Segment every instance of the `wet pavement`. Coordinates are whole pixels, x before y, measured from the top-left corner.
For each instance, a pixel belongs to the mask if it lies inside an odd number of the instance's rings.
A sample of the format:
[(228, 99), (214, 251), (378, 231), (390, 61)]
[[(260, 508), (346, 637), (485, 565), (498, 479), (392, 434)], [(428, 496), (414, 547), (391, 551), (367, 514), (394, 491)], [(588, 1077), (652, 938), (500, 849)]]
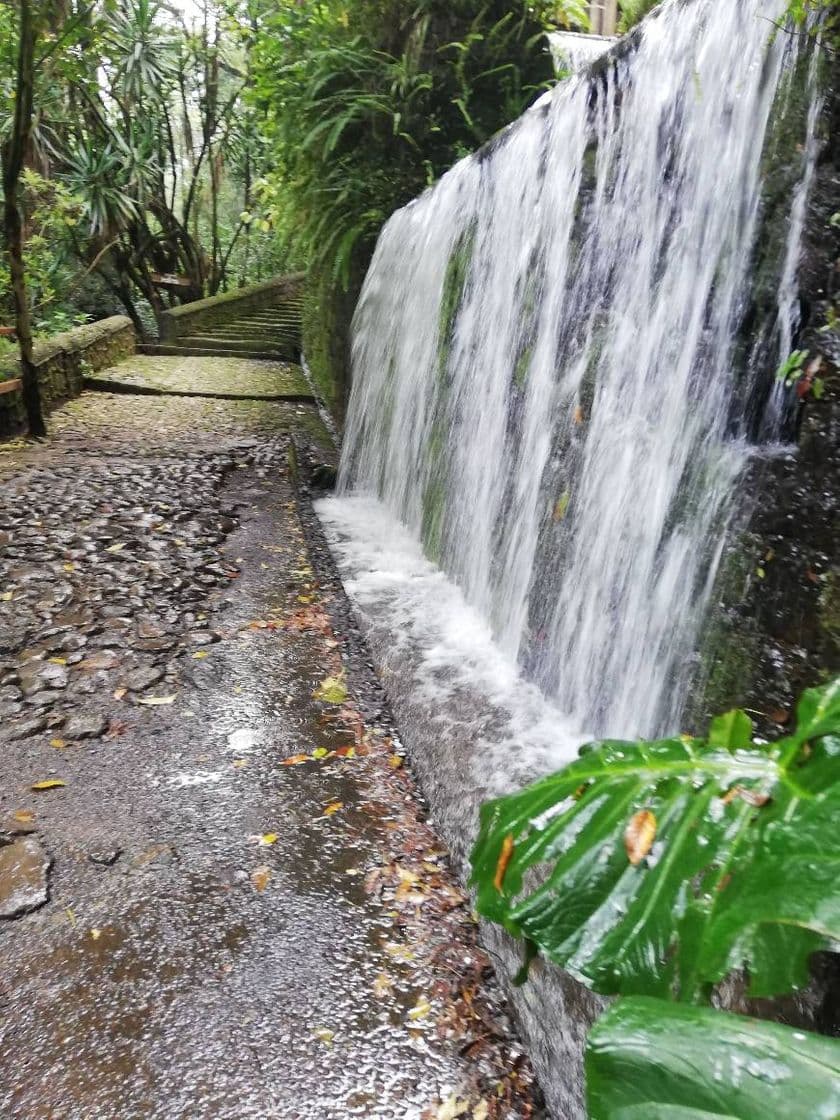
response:
[(0, 447), (0, 1113), (3, 1120), (136, 1120), (158, 1118), (287, 1120), (509, 1118), (540, 1116), (531, 1074), (475, 936), (473, 918), (424, 811), (343, 595), (311, 528), (311, 513), (290, 475), (328, 456), (329, 441), (313, 408), (301, 404), (94, 393), (73, 402), (51, 417), (52, 441), (44, 447)]
[(266, 399), (289, 397), (311, 398), (311, 392), (300, 366), (289, 362), (256, 360), (246, 358), (232, 359), (218, 357), (156, 356), (138, 355), (124, 360), (116, 367), (90, 374), (86, 380), (91, 388), (108, 387), (122, 387), (127, 390), (147, 389), (162, 393)]

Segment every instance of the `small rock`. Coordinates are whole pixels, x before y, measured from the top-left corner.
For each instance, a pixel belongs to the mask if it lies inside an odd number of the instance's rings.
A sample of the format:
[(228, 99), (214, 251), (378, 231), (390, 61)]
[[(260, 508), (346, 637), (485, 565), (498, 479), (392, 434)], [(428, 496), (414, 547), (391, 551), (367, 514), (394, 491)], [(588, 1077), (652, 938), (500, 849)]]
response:
[(119, 847), (108, 848), (97, 848), (90, 852), (88, 856), (89, 860), (95, 864), (102, 866), (113, 866), (122, 855), (123, 849)]
[(107, 730), (108, 722), (105, 717), (97, 713), (82, 713), (69, 716), (64, 728), (64, 736), (70, 740), (75, 740), (100, 737)]
[(36, 836), (24, 836), (0, 847), (0, 919), (13, 919), (38, 909), (49, 900), (48, 875), (52, 861)]
[(142, 691), (160, 681), (164, 674), (164, 670), (156, 666), (146, 666), (138, 669), (128, 674), (124, 681), (125, 686), (131, 691), (137, 692)]
[(9, 732), (9, 739), (13, 741), (22, 739), (39, 734), (44, 731), (47, 725), (47, 721), (44, 716), (40, 715), (17, 723)]

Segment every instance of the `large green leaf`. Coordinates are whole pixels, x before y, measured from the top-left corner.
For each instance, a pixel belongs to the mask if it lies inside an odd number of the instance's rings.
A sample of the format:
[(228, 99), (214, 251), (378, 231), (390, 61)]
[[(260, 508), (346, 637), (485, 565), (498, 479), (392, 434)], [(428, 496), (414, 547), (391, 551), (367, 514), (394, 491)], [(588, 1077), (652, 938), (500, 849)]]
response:
[[(773, 995), (806, 983), (809, 954), (840, 939), (840, 679), (804, 694), (799, 704), (797, 732), (773, 744), (751, 743), (747, 718), (742, 712), (715, 720), (707, 742), (686, 737), (647, 742), (608, 741), (584, 747), (576, 762), (520, 792), (485, 804), (472, 860), (478, 912), (535, 944), (544, 954), (597, 991), (607, 994), (651, 994), (691, 1001), (706, 998), (711, 985), (736, 966), (748, 968), (752, 995)], [(642, 837), (656, 831), (648, 852), (640, 841), (631, 863), (625, 843), (635, 824)]]
[(782, 1117), (786, 1120), (835, 1120), (840, 1114), (840, 1041), (740, 1016), (642, 997), (619, 1000), (597, 1023), (588, 1037), (586, 1060), (588, 1114), (591, 1120), (763, 1120)]

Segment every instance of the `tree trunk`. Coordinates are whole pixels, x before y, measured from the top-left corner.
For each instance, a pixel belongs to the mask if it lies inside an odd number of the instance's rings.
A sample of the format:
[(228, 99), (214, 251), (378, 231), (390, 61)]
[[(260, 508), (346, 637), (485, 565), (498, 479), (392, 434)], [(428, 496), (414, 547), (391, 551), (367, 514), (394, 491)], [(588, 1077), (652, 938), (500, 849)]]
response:
[(3, 154), (4, 230), (13, 294), (22, 373), (22, 391), (30, 437), (43, 438), (46, 434), (36, 368), (34, 364), (32, 335), (23, 256), (23, 226), (19, 197), (19, 183), (25, 155), (30, 139), (33, 108), (34, 53), (36, 35), (31, 0), (20, 0), (20, 20), (15, 112), (11, 135)]

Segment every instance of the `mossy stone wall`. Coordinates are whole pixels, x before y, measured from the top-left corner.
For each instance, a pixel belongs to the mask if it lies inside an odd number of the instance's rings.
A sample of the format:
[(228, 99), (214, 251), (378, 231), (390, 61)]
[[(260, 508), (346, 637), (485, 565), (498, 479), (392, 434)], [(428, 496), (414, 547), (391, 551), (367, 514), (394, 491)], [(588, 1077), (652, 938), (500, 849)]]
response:
[[(131, 320), (124, 316), (112, 317), (79, 327), (36, 344), (34, 354), (44, 410), (48, 412), (63, 402), (80, 394), (86, 373), (109, 367), (136, 352), (136, 334)], [(21, 392), (17, 390), (0, 394), (0, 439), (12, 436), (24, 430), (26, 425)], [(20, 377), (20, 361), (11, 359), (0, 365), (0, 381)]]

